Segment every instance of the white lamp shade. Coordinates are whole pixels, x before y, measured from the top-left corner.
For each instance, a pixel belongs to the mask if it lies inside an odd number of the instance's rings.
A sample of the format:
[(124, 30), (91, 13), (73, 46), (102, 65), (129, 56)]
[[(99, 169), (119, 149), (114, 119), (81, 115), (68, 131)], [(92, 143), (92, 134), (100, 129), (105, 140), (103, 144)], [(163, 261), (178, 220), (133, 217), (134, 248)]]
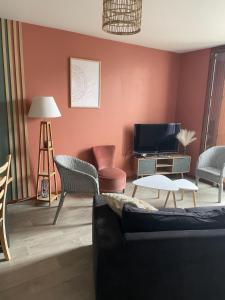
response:
[(32, 118), (52, 118), (61, 117), (61, 114), (53, 97), (39, 96), (37, 97), (33, 97), (31, 106), (29, 110), (28, 116)]

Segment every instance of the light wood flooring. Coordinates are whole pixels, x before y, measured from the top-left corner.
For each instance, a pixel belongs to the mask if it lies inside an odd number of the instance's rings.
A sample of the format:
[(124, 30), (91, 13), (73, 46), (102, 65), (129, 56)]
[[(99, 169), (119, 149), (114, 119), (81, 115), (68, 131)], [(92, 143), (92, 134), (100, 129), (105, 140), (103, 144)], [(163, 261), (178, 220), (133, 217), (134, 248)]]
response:
[[(3, 260), (3, 256), (0, 252), (0, 300), (67, 300), (73, 299), (80, 300), (93, 300), (94, 296), (93, 287), (91, 235), (92, 219), (92, 198), (76, 197), (72, 195), (66, 198), (65, 204), (60, 213), (56, 226), (51, 225), (56, 211), (57, 200), (50, 209), (47, 205), (38, 206), (34, 206), (32, 202), (26, 202), (19, 204), (9, 205), (8, 210), (9, 214), (10, 248), (12, 259), (9, 263)], [(217, 202), (217, 188), (202, 183), (198, 193), (197, 206), (219, 205)], [(148, 200), (153, 205), (157, 207), (163, 206), (166, 194), (162, 192), (159, 199), (153, 199), (158, 193), (145, 188), (139, 188), (136, 195), (137, 198)], [(177, 201), (177, 207), (189, 207), (193, 206), (192, 198), (191, 194), (185, 194), (184, 201)], [(126, 194), (131, 195), (133, 190), (132, 183), (127, 184)], [(167, 205), (173, 207), (172, 196)], [(225, 204), (225, 192), (223, 198)]]

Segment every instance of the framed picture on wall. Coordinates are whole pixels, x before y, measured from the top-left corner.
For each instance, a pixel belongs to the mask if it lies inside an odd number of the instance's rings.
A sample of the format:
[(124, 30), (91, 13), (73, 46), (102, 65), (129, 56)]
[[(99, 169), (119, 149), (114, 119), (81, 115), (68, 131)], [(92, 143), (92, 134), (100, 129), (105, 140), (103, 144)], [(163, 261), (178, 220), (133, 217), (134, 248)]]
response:
[(89, 60), (77, 58), (70, 58), (70, 76), (71, 98), (71, 107), (80, 108), (100, 108), (100, 79), (101, 65), (99, 61)]

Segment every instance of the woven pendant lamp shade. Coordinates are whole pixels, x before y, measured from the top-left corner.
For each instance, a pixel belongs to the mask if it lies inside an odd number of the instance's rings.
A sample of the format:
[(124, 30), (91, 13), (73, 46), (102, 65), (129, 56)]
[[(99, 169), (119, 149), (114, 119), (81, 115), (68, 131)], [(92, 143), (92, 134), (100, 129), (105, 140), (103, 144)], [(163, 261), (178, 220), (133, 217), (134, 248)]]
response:
[(103, 0), (103, 22), (102, 29), (106, 32), (113, 34), (120, 35), (131, 35), (140, 32), (141, 28), (142, 1), (143, 0)]

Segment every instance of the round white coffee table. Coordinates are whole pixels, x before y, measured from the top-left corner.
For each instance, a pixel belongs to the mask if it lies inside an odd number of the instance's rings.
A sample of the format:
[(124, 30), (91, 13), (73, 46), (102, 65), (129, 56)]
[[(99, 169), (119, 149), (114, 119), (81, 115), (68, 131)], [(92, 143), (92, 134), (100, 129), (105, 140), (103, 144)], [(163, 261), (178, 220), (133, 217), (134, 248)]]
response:
[(158, 190), (158, 191), (163, 190), (167, 191), (166, 201), (164, 207), (166, 206), (168, 200), (171, 193), (172, 193), (173, 197), (174, 205), (176, 208), (176, 201), (175, 192), (179, 190), (179, 189), (178, 185), (174, 183), (174, 181), (163, 175), (150, 175), (152, 176), (148, 176), (137, 179), (133, 181), (134, 186), (135, 184), (134, 190), (132, 196), (133, 197), (135, 196), (138, 186), (140, 186)]

